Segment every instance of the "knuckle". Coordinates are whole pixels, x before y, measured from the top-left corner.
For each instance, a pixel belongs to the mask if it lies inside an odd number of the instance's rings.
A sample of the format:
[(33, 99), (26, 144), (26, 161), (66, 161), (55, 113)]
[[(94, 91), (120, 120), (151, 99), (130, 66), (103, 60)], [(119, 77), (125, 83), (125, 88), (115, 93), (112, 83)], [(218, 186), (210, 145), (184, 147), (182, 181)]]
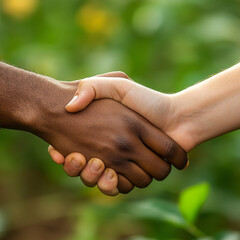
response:
[(142, 188), (146, 188), (144, 187), (150, 186), (148, 185), (152, 182), (152, 178), (150, 176), (146, 176), (142, 178), (140, 184), (136, 187)]
[(78, 89), (85, 87), (89, 84), (89, 80), (85, 79), (81, 80), (79, 84)]
[(165, 156), (168, 160), (168, 158), (172, 158), (176, 153), (177, 151), (177, 147), (176, 143), (172, 140), (171, 142), (170, 140), (166, 142), (165, 145), (165, 149), (164, 147), (165, 151)]
[(133, 151), (134, 148), (130, 140), (125, 137), (119, 136), (114, 139), (115, 143), (115, 145), (120, 152), (125, 152), (129, 153)]
[(132, 116), (123, 116), (123, 120), (126, 125), (128, 129), (135, 131), (135, 132), (140, 131), (140, 125), (139, 121)]
[(129, 78), (129, 76), (127, 74), (122, 71), (118, 71), (115, 73), (117, 73), (119, 77), (124, 78), (130, 79)]
[(162, 166), (158, 169), (157, 176), (155, 178), (156, 180), (161, 181), (165, 179), (169, 174), (171, 171), (171, 165), (166, 162), (165, 163), (167, 164), (161, 165)]

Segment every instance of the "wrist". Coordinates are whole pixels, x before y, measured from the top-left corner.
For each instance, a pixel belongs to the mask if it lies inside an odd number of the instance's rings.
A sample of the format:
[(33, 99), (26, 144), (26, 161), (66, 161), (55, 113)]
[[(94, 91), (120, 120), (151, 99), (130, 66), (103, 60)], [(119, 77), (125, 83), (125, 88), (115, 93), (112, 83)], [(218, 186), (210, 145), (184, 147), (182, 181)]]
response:
[(47, 136), (50, 132), (54, 131), (54, 129), (58, 122), (66, 114), (70, 114), (66, 112), (64, 107), (70, 100), (74, 94), (77, 88), (78, 82), (63, 82), (48, 78), (49, 77), (44, 77), (43, 89), (37, 95), (32, 107), (35, 109), (33, 116), (26, 122), (25, 120), (25, 125), (27, 130), (42, 138), (47, 141)]
[[(69, 113), (66, 112), (64, 107), (77, 89), (78, 81), (72, 82), (61, 82), (54, 79), (43, 76), (17, 68), (11, 66), (0, 62), (0, 86), (1, 84), (0, 93), (0, 128), (8, 128), (27, 131), (37, 135), (47, 141), (54, 135), (57, 125), (62, 121), (64, 116), (66, 117)], [(61, 126), (56, 130), (61, 131)]]
[(181, 91), (180, 93), (170, 94), (168, 96), (170, 104), (169, 103), (170, 108), (167, 123), (167, 127), (165, 131), (167, 135), (168, 135), (177, 143), (187, 152), (188, 152), (201, 143), (199, 137), (197, 130), (199, 127), (196, 120), (197, 114), (194, 114), (194, 110), (192, 106), (192, 102), (187, 102), (184, 97), (184, 93), (183, 95)]
[(239, 110), (238, 112), (240, 97), (240, 86), (239, 81), (240, 69), (240, 65), (238, 64), (210, 78), (171, 96), (172, 108), (172, 120), (170, 136), (173, 135), (173, 139), (183, 147), (187, 152), (201, 143), (229, 132), (239, 129), (240, 115)]

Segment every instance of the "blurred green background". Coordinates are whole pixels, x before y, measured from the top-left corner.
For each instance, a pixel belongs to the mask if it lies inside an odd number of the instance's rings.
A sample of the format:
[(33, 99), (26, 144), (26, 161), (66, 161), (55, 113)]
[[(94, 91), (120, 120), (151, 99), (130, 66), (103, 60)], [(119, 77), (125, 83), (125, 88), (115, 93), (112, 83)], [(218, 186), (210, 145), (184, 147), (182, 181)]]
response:
[[(240, 58), (240, 0), (234, 0), (114, 0), (0, 0), (0, 56), (1, 60), (17, 66), (62, 80), (73, 80), (109, 71), (118, 70), (124, 71), (136, 81), (147, 86), (163, 92), (174, 92), (179, 91), (220, 71), (238, 62)], [(240, 220), (240, 134), (236, 132), (218, 138), (201, 145), (190, 153), (190, 165), (187, 170), (180, 172), (173, 170), (170, 176), (163, 182), (154, 182), (149, 188), (141, 190), (136, 189), (130, 194), (113, 198), (104, 196), (95, 188), (91, 189), (84, 187), (78, 178), (67, 177), (61, 167), (53, 163), (47, 153), (47, 144), (34, 136), (27, 133), (5, 130), (0, 131), (0, 238), (10, 240), (36, 240), (40, 239), (87, 240), (167, 240), (212, 239), (239, 240)], [(187, 187), (205, 182), (194, 189), (183, 192)], [(188, 221), (187, 214), (194, 215), (194, 219)], [(199, 214), (198, 209), (205, 203)], [(190, 206), (197, 201), (196, 206)]]

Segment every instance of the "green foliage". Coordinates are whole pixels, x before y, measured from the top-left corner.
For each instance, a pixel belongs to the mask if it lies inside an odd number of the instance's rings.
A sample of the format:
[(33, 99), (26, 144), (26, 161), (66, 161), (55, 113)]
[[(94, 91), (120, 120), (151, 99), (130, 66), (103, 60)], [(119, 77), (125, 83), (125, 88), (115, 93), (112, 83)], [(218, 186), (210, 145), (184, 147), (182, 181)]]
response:
[(0, 209), (0, 237), (3, 236), (4, 233), (7, 229), (7, 224), (6, 217), (2, 211)]
[(156, 240), (158, 239), (148, 238), (141, 236), (133, 236), (135, 237), (132, 237), (128, 240)]
[(160, 199), (150, 199), (152, 200), (147, 200), (142, 202), (138, 202), (130, 206), (130, 210), (133, 216), (140, 218), (147, 218), (160, 221), (164, 221), (171, 224), (184, 228), (186, 227), (187, 223), (182, 216), (176, 204)]
[(132, 216), (139, 218), (150, 219), (157, 221), (163, 221), (183, 229), (190, 233), (192, 235), (196, 237), (202, 236), (204, 235), (193, 223), (196, 219), (199, 213), (200, 209), (206, 201), (209, 191), (209, 185), (206, 183), (201, 183), (190, 187), (186, 189), (180, 194), (179, 205), (159, 199), (152, 199), (141, 202), (138, 202), (130, 206), (129, 210)]
[(209, 193), (209, 185), (206, 183), (202, 183), (190, 187), (186, 189), (181, 193), (179, 203), (179, 208), (182, 214), (187, 221), (187, 222), (191, 224), (195, 221), (200, 210), (207, 198)]
[(216, 236), (215, 240), (240, 240), (240, 233), (234, 232), (223, 232), (225, 233), (220, 233), (220, 234)]
[(240, 240), (240, 234), (236, 232), (224, 232), (219, 234), (215, 237), (211, 237), (199, 238), (196, 240)]
[(74, 235), (68, 240), (76, 240), (80, 239), (89, 240), (93, 240), (96, 238), (97, 234), (97, 223), (96, 225), (97, 218), (95, 213), (92, 209), (88, 208), (85, 208), (82, 212), (82, 217), (76, 222), (75, 227)]
[[(118, 1), (106, 0), (0, 0), (0, 58), (8, 63), (62, 80), (73, 80), (113, 70), (123, 70), (135, 81), (162, 92), (176, 92), (238, 62), (240, 54), (239, 42), (240, 36), (240, 21), (239, 0), (142, 0), (122, 0)], [(6, 211), (1, 229), (6, 230), (4, 226), (5, 219), (9, 219), (8, 232), (3, 232), (5, 239), (23, 240), (42, 239), (48, 240), (57, 239), (105, 240), (126, 239), (136, 235), (147, 239), (174, 240), (189, 240), (200, 238), (200, 229), (215, 240), (228, 240), (232, 235), (217, 234), (227, 229), (240, 231), (240, 190), (239, 186), (240, 166), (240, 134), (236, 132), (206, 143), (193, 150), (190, 155), (190, 166), (182, 172), (173, 170), (169, 177), (164, 182), (154, 182), (145, 190), (134, 190), (131, 194), (114, 198), (104, 198), (97, 189), (88, 189), (81, 184), (78, 177), (71, 179), (64, 174), (61, 166), (54, 165), (47, 153), (47, 144), (29, 134), (1, 129), (0, 134), (0, 207)], [(176, 204), (180, 191), (195, 182), (207, 182), (213, 190), (204, 208), (204, 214), (198, 214), (207, 192), (207, 187), (198, 188), (196, 198), (194, 192), (183, 193), (180, 208)], [(100, 208), (94, 208), (93, 204), (98, 204)], [(134, 204), (129, 208), (129, 202)]]

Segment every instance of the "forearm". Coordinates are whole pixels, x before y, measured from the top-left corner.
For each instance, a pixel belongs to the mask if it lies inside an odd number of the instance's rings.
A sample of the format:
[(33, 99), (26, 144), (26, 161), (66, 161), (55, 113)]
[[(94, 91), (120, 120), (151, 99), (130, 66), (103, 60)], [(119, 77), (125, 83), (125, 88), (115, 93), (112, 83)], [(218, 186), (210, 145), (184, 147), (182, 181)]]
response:
[(0, 62), (0, 128), (9, 128), (23, 130), (35, 133), (42, 131), (44, 123), (50, 116), (46, 116), (52, 112), (57, 111), (60, 106), (61, 99), (63, 102), (61, 106), (63, 112), (64, 111), (63, 107), (65, 103), (63, 98), (61, 96), (61, 91), (58, 91), (58, 87), (59, 82), (53, 79), (30, 72), (19, 69)]
[(170, 130), (170, 135), (175, 135), (175, 141), (181, 142), (181, 138), (185, 139), (181, 146), (186, 150), (190, 150), (197, 145), (208, 140), (223, 134), (239, 129), (240, 123), (240, 113), (239, 109), (240, 99), (240, 64), (235, 66), (212, 77), (181, 92), (172, 95), (172, 103), (174, 111), (173, 123), (172, 126), (177, 126)]

